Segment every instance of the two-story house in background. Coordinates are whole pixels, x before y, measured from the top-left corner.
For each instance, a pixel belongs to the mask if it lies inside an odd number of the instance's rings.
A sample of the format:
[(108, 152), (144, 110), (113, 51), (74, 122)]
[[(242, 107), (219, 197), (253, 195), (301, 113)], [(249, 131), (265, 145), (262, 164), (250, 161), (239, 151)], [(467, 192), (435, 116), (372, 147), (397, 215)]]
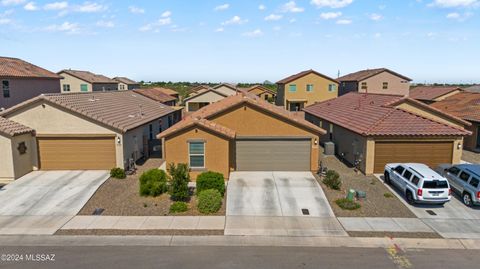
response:
[(122, 91), (123, 90), (129, 90), (138, 89), (140, 88), (140, 84), (137, 82), (130, 79), (126, 77), (115, 77), (112, 79), (118, 82), (118, 90)]
[(60, 93), (60, 82), (61, 76), (42, 68), (17, 58), (4, 57), (0, 57), (0, 79), (2, 88), (0, 95), (0, 109), (6, 109), (15, 105), (44, 93)]
[(59, 75), (63, 77), (60, 82), (62, 89), (61, 93), (78, 92), (108, 91), (114, 91), (118, 90), (118, 82), (107, 77), (102, 75), (92, 73), (88, 71), (73, 70), (69, 69), (67, 70), (63, 70), (57, 73)]
[(368, 69), (348, 74), (337, 79), (340, 83), (339, 96), (343, 95), (350, 92), (381, 94), (386, 94), (408, 96), (409, 94), (411, 79), (407, 77), (386, 68), (379, 68), (377, 69)]
[(316, 102), (324, 101), (338, 97), (338, 87), (339, 83), (334, 79), (313, 70), (307, 70), (285, 78), (277, 82), (278, 87), (276, 101), (276, 105), (285, 107), (288, 111), (300, 111), (305, 107), (313, 104)]

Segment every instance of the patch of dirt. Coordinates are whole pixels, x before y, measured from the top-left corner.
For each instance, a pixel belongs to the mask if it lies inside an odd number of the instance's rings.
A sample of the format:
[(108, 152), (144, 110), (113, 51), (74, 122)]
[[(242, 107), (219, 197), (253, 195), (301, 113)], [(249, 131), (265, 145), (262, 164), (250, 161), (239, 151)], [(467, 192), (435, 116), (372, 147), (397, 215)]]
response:
[[(333, 156), (324, 156), (322, 160), (323, 164), (330, 170), (334, 170), (339, 173), (342, 184), (341, 191), (333, 190), (327, 187), (317, 175), (316, 177), (323, 189), (336, 216), (339, 217), (387, 217), (412, 218), (416, 217), (409, 209), (374, 176), (366, 176), (361, 173), (357, 173), (351, 168), (346, 165)], [(349, 189), (366, 192), (366, 199), (362, 199), (357, 201), (361, 205), (361, 209), (351, 210), (342, 210), (335, 202), (336, 199), (345, 198)]]
[(79, 230), (58, 230), (54, 235), (175, 235), (198, 236), (223, 235), (224, 235), (224, 230), (125, 230), (103, 229)]
[[(119, 216), (165, 216), (169, 215), (192, 216), (203, 215), (196, 209), (197, 201), (196, 196), (192, 196), (188, 204), (190, 210), (180, 213), (170, 214), (169, 210), (170, 206), (173, 202), (170, 198), (170, 194), (163, 194), (157, 197), (143, 197), (139, 195), (139, 177), (146, 170), (159, 167), (163, 161), (156, 159), (149, 159), (142, 165), (137, 167), (138, 169), (136, 175), (130, 175), (125, 179), (118, 179), (110, 178), (101, 185), (95, 193), (80, 211), (77, 215), (91, 215), (96, 208), (104, 208), (102, 215)], [(216, 213), (210, 215), (216, 215), (221, 216), (225, 215), (226, 207), (226, 192), (222, 204), (222, 208)]]
[(379, 237), (400, 238), (442, 238), (439, 234), (432, 232), (378, 232), (359, 232), (347, 231), (348, 235), (352, 237)]
[(462, 155), (462, 160), (466, 161), (466, 162), (478, 164), (480, 163), (480, 153), (478, 153), (466, 150), (463, 150)]

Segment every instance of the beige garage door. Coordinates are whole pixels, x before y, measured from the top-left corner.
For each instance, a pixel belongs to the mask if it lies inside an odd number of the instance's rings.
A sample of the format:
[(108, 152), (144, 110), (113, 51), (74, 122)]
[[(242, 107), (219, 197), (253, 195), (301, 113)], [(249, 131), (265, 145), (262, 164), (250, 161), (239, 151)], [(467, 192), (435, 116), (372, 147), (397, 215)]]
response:
[(453, 146), (453, 142), (375, 142), (375, 154), (374, 173), (383, 173), (385, 164), (390, 163), (404, 163), (408, 162), (413, 163), (423, 163), (433, 168), (439, 164), (444, 163), (452, 163)]
[(237, 139), (236, 144), (236, 170), (241, 171), (309, 171), (310, 169), (311, 143), (309, 138), (302, 139), (260, 138), (250, 138), (248, 139)]
[(38, 138), (38, 144), (40, 169), (45, 170), (108, 170), (116, 166), (115, 143), (114, 137), (65, 138), (55, 137)]

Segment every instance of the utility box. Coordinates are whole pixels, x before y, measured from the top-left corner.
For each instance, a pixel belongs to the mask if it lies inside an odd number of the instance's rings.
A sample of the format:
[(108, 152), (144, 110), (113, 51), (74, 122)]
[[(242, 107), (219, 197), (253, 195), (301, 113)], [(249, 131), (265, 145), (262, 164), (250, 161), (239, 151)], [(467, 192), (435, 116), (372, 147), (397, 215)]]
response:
[(335, 144), (332, 142), (327, 142), (325, 143), (324, 144), (324, 154), (327, 155), (335, 155)]

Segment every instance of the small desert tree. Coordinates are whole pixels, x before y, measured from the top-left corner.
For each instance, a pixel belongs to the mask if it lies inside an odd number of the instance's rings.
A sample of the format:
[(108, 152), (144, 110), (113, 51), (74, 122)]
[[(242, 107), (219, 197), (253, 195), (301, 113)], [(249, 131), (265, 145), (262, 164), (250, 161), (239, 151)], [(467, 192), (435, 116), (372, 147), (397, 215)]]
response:
[(181, 163), (176, 165), (173, 163), (171, 163), (168, 168), (169, 173), (171, 178), (170, 184), (171, 192), (171, 199), (175, 201), (183, 201), (187, 200), (190, 196), (188, 185), (188, 183), (190, 180), (189, 172), (189, 168), (187, 164)]

